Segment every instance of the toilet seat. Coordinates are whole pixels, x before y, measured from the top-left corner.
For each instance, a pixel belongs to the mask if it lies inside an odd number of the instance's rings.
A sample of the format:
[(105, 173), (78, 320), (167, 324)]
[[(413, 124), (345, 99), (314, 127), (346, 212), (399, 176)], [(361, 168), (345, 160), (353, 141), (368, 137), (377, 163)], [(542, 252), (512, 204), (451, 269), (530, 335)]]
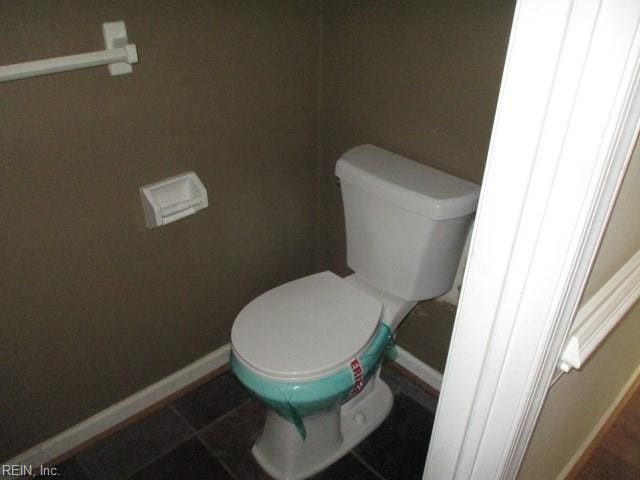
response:
[(382, 303), (330, 272), (322, 272), (281, 285), (261, 295), (248, 304), (237, 316), (231, 332), (231, 342), (234, 355), (246, 367), (265, 377), (277, 380), (311, 380), (332, 374), (360, 355), (371, 343), (378, 326), (382, 311)]

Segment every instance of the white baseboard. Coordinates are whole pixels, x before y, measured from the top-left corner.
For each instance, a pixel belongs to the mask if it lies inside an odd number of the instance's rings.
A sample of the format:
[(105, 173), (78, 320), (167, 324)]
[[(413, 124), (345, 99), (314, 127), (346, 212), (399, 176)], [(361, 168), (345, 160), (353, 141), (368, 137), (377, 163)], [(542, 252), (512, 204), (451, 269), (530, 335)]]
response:
[(640, 376), (640, 365), (634, 371), (621, 390), (583, 442), (557, 477), (556, 480), (564, 480), (583, 456), (607, 422), (625, 396)]
[[(226, 364), (229, 358), (230, 343), (222, 347), (152, 385), (85, 420), (54, 437), (2, 463), (13, 465), (43, 465), (86, 442), (198, 380)], [(442, 374), (427, 365), (402, 348), (397, 347), (399, 355), (397, 363), (439, 392), (442, 382)]]
[(173, 394), (226, 364), (229, 358), (230, 345), (226, 344), (222, 347), (152, 385), (119, 402), (74, 426), (58, 435), (3, 463), (13, 465), (43, 465), (113, 427), (125, 420)]
[(404, 349), (398, 346), (396, 346), (399, 355), (396, 361), (398, 364), (427, 384), (439, 392), (441, 390), (443, 375), (439, 372), (420, 360)]

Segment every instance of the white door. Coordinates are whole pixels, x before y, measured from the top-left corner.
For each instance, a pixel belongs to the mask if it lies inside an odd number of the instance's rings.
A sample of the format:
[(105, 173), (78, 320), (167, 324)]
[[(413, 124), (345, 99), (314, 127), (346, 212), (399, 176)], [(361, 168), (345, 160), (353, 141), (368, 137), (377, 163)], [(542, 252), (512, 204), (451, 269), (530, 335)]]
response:
[(640, 114), (638, 83), (640, 64), (640, 2), (636, 0), (519, 0), (516, 8), (473, 237), (424, 476), (428, 480), (469, 479), (514, 479), (546, 394), (635, 140)]

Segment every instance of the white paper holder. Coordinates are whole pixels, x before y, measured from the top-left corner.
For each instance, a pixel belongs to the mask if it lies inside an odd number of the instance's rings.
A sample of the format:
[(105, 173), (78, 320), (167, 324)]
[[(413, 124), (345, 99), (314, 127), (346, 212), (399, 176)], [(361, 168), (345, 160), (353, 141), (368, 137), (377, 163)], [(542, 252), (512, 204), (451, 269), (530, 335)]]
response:
[(158, 226), (165, 225), (193, 214), (208, 206), (207, 191), (195, 172), (189, 171), (157, 182), (140, 187), (140, 192), (145, 215), (145, 221), (147, 228), (153, 228)]

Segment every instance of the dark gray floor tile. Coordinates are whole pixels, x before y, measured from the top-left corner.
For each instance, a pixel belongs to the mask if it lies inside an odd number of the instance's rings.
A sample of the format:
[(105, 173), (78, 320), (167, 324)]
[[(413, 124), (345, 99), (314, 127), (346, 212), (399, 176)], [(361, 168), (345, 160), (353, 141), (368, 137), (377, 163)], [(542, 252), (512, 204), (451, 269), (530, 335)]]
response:
[(226, 466), (238, 479), (247, 480), (271, 480), (269, 476), (258, 466), (251, 453), (251, 449), (262, 430), (265, 417), (265, 409), (253, 399), (241, 405), (202, 431), (198, 435), (214, 457)]
[(51, 470), (49, 475), (39, 475), (35, 478), (43, 479), (48, 478), (53, 478), (57, 477), (66, 480), (89, 480), (89, 478), (82, 469), (75, 458), (73, 458), (53, 467), (56, 470)]
[(377, 476), (356, 458), (352, 455), (348, 454), (330, 467), (318, 474), (313, 476), (310, 480), (380, 480), (380, 477)]
[(209, 381), (175, 402), (174, 407), (192, 426), (198, 430), (208, 425), (232, 409), (250, 398), (249, 394), (235, 378), (230, 371)]
[(428, 447), (428, 443), (433, 425), (434, 415), (404, 394), (400, 392), (395, 398), (394, 405), (390, 415), (381, 426), (355, 449), (355, 455), (387, 480), (421, 480)]
[(169, 408), (164, 408), (147, 416), (115, 433), (98, 444), (78, 454), (77, 459), (88, 473), (92, 480), (102, 480), (121, 479), (125, 478), (160, 455), (168, 451), (193, 434), (193, 430), (179, 415)]
[(221, 464), (212, 457), (198, 439), (194, 437), (188, 440), (138, 472), (129, 479), (134, 480), (178, 480), (182, 479), (189, 480), (234, 480)]

